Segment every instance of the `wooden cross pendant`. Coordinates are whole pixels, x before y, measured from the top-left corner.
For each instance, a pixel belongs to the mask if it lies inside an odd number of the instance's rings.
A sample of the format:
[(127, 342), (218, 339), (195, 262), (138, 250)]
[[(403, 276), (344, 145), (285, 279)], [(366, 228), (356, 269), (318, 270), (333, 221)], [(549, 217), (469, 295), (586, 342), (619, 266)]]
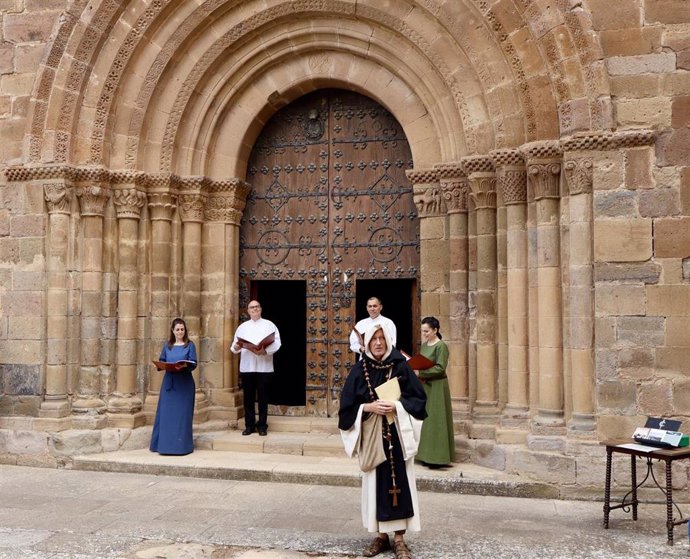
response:
[(401, 493), (401, 490), (396, 486), (393, 487), (393, 488), (389, 490), (389, 494), (392, 494), (392, 501), (393, 507), (397, 507), (398, 503), (397, 494)]

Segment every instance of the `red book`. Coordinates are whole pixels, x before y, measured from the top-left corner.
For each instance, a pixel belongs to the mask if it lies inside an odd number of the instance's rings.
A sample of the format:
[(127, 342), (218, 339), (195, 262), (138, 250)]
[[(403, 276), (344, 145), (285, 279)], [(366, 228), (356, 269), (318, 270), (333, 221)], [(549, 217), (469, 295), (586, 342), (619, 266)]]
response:
[(153, 363), (156, 367), (157, 370), (161, 370), (170, 371), (174, 372), (186, 367), (188, 365), (192, 364), (196, 364), (196, 362), (189, 360), (182, 360), (175, 362), (168, 362), (158, 361), (154, 360)]
[(401, 349), (400, 351), (406, 359), (408, 364), (412, 370), (425, 370), (431, 368), (437, 364), (435, 363), (424, 356), (420, 354), (414, 355), (416, 356), (411, 356), (403, 351)]
[(247, 349), (255, 353), (260, 352), (275, 341), (275, 331), (261, 340), (255, 343), (242, 338), (237, 338), (237, 344), (242, 348)]

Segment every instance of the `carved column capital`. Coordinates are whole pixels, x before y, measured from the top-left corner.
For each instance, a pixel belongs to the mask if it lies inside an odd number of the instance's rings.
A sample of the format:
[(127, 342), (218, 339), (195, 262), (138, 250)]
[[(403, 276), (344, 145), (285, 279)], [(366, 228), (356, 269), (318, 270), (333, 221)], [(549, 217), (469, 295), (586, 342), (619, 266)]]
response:
[(522, 146), (521, 150), (525, 155), (527, 160), (528, 194), (529, 199), (560, 198), (560, 177), (562, 153), (559, 141), (540, 141), (526, 144)]
[(496, 195), (496, 179), (495, 168), (493, 160), (486, 156), (470, 156), (462, 158), (461, 162), (462, 166), (468, 178), (471, 195), (473, 201), (476, 209), (495, 209), (497, 204)]
[(148, 175), (144, 181), (147, 189), (148, 199), (147, 199), (150, 216), (151, 221), (171, 221), (173, 213), (177, 203), (177, 193), (174, 188), (172, 175), (168, 174), (161, 174), (159, 175)]
[(110, 190), (102, 184), (93, 184), (91, 185), (81, 186), (77, 187), (76, 192), (80, 205), (81, 216), (96, 216), (103, 217), (107, 201), (110, 195)]
[(207, 190), (209, 195), (206, 201), (205, 210), (205, 220), (210, 221), (221, 222), (233, 224), (239, 226), (246, 203), (247, 197), (251, 189), (250, 185), (238, 178), (234, 178), (226, 181), (215, 181), (210, 184)]
[(49, 182), (43, 184), (44, 197), (47, 203), (48, 210), (49, 214), (69, 214), (72, 197), (73, 193), (73, 189), (64, 181), (57, 181)]
[(580, 157), (566, 160), (563, 166), (568, 190), (570, 195), (574, 195), (584, 193), (591, 193), (593, 186), (593, 162), (591, 157)]
[(139, 219), (141, 214), (141, 210), (146, 201), (146, 194), (135, 188), (115, 188), (112, 192), (113, 202), (115, 206), (116, 214), (118, 219), (128, 218), (135, 219)]
[(206, 197), (205, 192), (205, 188), (208, 182), (208, 178), (201, 176), (192, 176), (188, 177), (176, 177), (175, 181), (179, 190), (178, 201), (180, 216), (183, 223), (202, 223), (204, 220), (204, 209)]
[(434, 217), (442, 215), (446, 211), (444, 201), (442, 197), (437, 172), (433, 169), (427, 169), (425, 170), (409, 170), (405, 173), (413, 185), (413, 196), (418, 215), (421, 218)]
[(505, 205), (525, 204), (527, 200), (527, 179), (525, 162), (523, 154), (518, 150), (514, 149), (492, 150), (490, 155), (495, 163), (497, 170), (497, 184), (500, 189)]
[(443, 197), (449, 214), (456, 213), (466, 213), (468, 210), (468, 203), (469, 184), (467, 178), (460, 162), (454, 162), (435, 165), (434, 168), (440, 181), (440, 185)]

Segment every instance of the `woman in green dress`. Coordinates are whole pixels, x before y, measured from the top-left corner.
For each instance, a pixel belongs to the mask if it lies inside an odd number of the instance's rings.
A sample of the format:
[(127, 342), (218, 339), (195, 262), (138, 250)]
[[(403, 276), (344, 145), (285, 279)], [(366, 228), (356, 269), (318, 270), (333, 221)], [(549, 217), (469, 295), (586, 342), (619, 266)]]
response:
[(449, 355), (448, 347), (442, 340), (439, 321), (434, 317), (424, 317), (422, 321), (421, 331), (422, 343), (420, 353), (436, 365), (427, 369), (418, 371), (418, 375), (424, 386), (427, 397), (426, 409), (428, 416), (423, 422), (417, 460), (429, 468), (437, 468), (449, 465), (455, 458), (455, 448), (450, 391), (446, 374)]

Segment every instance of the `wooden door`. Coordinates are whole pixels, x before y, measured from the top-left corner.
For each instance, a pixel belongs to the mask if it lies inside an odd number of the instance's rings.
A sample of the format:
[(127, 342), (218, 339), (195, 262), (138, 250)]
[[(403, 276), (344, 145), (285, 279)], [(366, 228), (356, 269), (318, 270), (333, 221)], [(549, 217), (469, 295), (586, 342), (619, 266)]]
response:
[(375, 101), (356, 93), (340, 90), (319, 90), (300, 99), (277, 112), (264, 128), (253, 149), (249, 162), (247, 180), (253, 187), (242, 219), (240, 245), (240, 283), (241, 307), (246, 308), (252, 280), (300, 280), (306, 282), (305, 370), (297, 372), (306, 376), (306, 405), (301, 409), (282, 410), (286, 413), (325, 416), (336, 416), (340, 390), (355, 357), (349, 350), (348, 336), (355, 322), (355, 289), (358, 280), (385, 279), (417, 279), (419, 271), (419, 243), (418, 224), (411, 186), (404, 172), (412, 167), (409, 146), (401, 127), (394, 117)]

